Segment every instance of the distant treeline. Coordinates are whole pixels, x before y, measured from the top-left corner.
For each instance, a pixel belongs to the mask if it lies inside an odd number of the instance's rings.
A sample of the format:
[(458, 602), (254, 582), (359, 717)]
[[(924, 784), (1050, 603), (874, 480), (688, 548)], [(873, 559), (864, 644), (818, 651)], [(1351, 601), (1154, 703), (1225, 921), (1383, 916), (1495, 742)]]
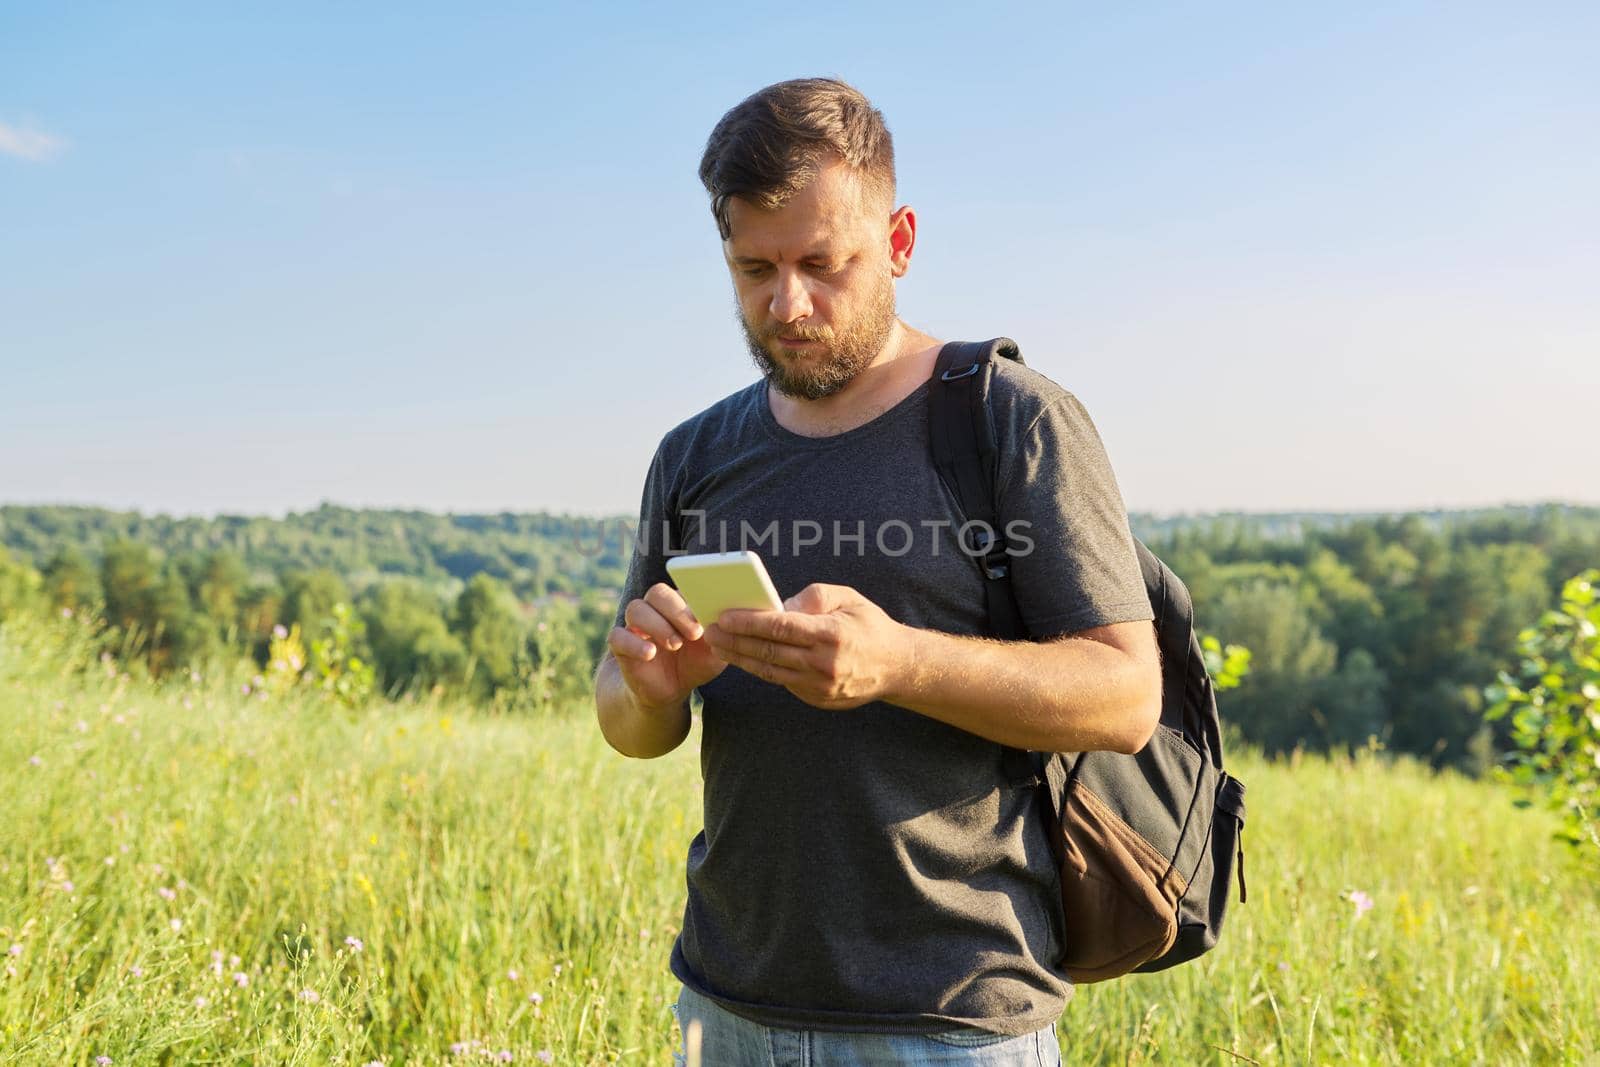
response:
[(376, 685), (387, 694), (443, 689), (513, 706), (575, 696), (585, 692), (614, 610), (614, 588), (620, 587), (627, 563), (615, 538), (604, 544), (592, 520), (538, 515), (457, 516), (328, 507), (278, 520), (258, 517), (174, 518), (89, 508), (0, 506), (0, 615), (31, 608), (89, 614), (105, 620), (104, 648), (157, 673), (246, 656), (265, 669), (275, 633), (295, 629), (306, 650), (338, 628), (334, 605), (352, 604), (356, 614), (338, 640), (376, 670)]
[(523, 601), (623, 585), (630, 545), (619, 521), (541, 514), (447, 515), (418, 511), (354, 509), (327, 505), (280, 519), (256, 516), (174, 517), (68, 506), (0, 506), (0, 545), (41, 571), (64, 550), (73, 549), (94, 564), (113, 543), (126, 539), (149, 545), (168, 559), (221, 552), (238, 561), (250, 581), (263, 582), (296, 571), (328, 570), (359, 591), (389, 576), (408, 576), (450, 594), (475, 575), (488, 574)]
[(1251, 670), (1243, 685), (1219, 696), (1223, 717), (1270, 751), (1360, 745), (1374, 737), (1387, 747), (1479, 772), (1506, 746), (1508, 723), (1484, 724), (1484, 687), (1513, 662), (1516, 634), (1555, 604), (1563, 581), (1600, 562), (1600, 508), (1542, 507), (1345, 519), (1332, 516), (1234, 517), (1171, 523), (1161, 530), (1135, 528), (1189, 586), (1203, 630), (1252, 649)]
[[(352, 651), (376, 667), (378, 687), (392, 693), (441, 687), (514, 706), (535, 686), (541, 696), (582, 696), (609, 625), (632, 545), (628, 521), (539, 514), (461, 515), (325, 507), (280, 519), (226, 516), (182, 519), (77, 507), (0, 507), (0, 616), (27, 608), (103, 615), (106, 647), (159, 672), (240, 654), (267, 665), (275, 627), (298, 627), (308, 646), (335, 626), (333, 605), (347, 602), (357, 609)], [(1370, 739), (1440, 762), (1480, 770), (1504, 742), (1482, 723), (1483, 690), (1512, 654), (1515, 635), (1551, 605), (1563, 580), (1600, 562), (1600, 509), (1554, 506), (1383, 516), (1293, 514), (1131, 519), (1134, 529), (1190, 585), (1202, 630), (1252, 650), (1251, 673), (1242, 687), (1224, 694), (1224, 717), (1269, 750), (1363, 745)]]

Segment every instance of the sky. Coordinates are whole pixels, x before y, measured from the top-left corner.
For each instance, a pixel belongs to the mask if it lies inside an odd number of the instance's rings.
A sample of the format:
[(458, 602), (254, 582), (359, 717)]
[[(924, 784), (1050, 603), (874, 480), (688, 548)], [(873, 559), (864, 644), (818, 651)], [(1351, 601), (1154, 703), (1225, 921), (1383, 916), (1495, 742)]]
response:
[(813, 74), (846, 78), (882, 109), (896, 142), (900, 201), (917, 209), (919, 243), (897, 299), (904, 320), (942, 339), (1016, 338), (1029, 364), (1078, 395), (1099, 429), (1131, 511), (1394, 510), (1556, 500), (1600, 504), (1595, 416), (1600, 367), (1600, 4), (1419, 4), (857, 5), (311, 5), (38, 5), (0, 6), (0, 502), (89, 504), (178, 514), (281, 513), (334, 504), (452, 510), (636, 514), (645, 469), (663, 432), (758, 377), (734, 320), (731, 286), (696, 168), (708, 132), (724, 111), (766, 83)]

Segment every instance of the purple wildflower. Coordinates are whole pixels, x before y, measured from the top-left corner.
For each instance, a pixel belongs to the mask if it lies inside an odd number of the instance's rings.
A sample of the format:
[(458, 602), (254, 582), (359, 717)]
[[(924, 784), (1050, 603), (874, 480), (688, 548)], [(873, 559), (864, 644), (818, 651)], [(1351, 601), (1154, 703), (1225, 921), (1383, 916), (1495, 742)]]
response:
[(536, 1054), (536, 1058), (542, 1063), (548, 1064), (553, 1063), (554, 1059), (553, 1052), (548, 1049), (544, 1049)]
[(1368, 894), (1360, 890), (1351, 892), (1348, 898), (1355, 906), (1355, 918), (1359, 919), (1374, 906), (1374, 901)]
[(347, 936), (344, 940), (345, 945), (351, 949), (352, 953), (360, 953), (364, 948), (364, 944), (360, 939), (353, 936)]

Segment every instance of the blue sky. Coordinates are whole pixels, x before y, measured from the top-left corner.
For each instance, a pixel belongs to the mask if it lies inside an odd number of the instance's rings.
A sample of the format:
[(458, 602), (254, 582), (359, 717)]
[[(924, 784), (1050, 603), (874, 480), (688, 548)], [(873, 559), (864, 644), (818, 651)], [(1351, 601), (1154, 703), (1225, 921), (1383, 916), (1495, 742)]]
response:
[(472, 16), (404, 5), (37, 5), (0, 8), (0, 502), (64, 501), (187, 513), (280, 512), (332, 502), (452, 510), (635, 511), (649, 455), (663, 431), (756, 376), (734, 324), (730, 288), (695, 169), (706, 134), (724, 110), (764, 83), (818, 73), (850, 79), (884, 111), (897, 142), (901, 199), (919, 210), (918, 254), (898, 293), (902, 317), (941, 338), (1016, 337), (1030, 363), (1078, 394), (1099, 426), (1131, 509), (1153, 511), (1394, 509), (1556, 499), (1600, 503), (1593, 404), (1600, 386), (1600, 6), (1577, 4), (1161, 5), (913, 8), (909, 6), (479, 8)]

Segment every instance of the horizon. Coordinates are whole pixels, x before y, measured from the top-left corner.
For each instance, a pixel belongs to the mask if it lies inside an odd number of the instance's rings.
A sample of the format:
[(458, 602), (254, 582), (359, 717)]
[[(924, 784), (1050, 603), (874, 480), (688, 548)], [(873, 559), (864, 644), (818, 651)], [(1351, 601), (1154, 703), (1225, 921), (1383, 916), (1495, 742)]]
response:
[[(281, 521), (326, 509), (362, 512), (421, 514), (439, 517), (544, 516), (560, 519), (637, 522), (637, 509), (633, 512), (588, 512), (542, 508), (473, 510), (451, 510), (399, 505), (355, 505), (329, 500), (320, 501), (316, 505), (279, 512), (218, 511), (214, 512), (183, 512), (117, 507), (83, 502), (0, 500), (0, 508), (55, 508), (104, 511), (116, 514), (133, 514), (145, 519), (197, 520), (212, 521), (227, 518), (262, 519)], [(1415, 515), (1461, 515), (1500, 511), (1577, 510), (1600, 510), (1600, 501), (1580, 501), (1548, 499), (1459, 506), (1448, 505), (1393, 509), (1302, 509), (1185, 511), (1165, 512), (1128, 508), (1128, 516), (1160, 521), (1195, 521), (1236, 518), (1251, 519), (1297, 518), (1354, 520)]]
[(1507, 500), (1600, 500), (1580, 399), (1600, 393), (1600, 138), (1600, 7), (1560, 2), (1531, 14), (1487, 4), (1320, 11), (1256, 4), (1224, 11), (1161, 7), (1084, 12), (1027, 4), (987, 12), (808, 9), (849, 23), (794, 58), (772, 56), (789, 22), (735, 8), (514, 11), (466, 19), (399, 2), (378, 18), (357, 9), (4, 11), (0, 28), (0, 497), (175, 514), (284, 515), (329, 499), (442, 513), (636, 514), (652, 450), (670, 427), (758, 378), (731, 313), (730, 282), (695, 165), (713, 123), (749, 92), (785, 77), (829, 73), (853, 82), (883, 111), (896, 144), (900, 192), (921, 219), (914, 267), (897, 288), (901, 318), (941, 338), (1015, 337), (1029, 364), (1080, 397), (1102, 437), (1130, 513), (1359, 513), (1485, 508)]

